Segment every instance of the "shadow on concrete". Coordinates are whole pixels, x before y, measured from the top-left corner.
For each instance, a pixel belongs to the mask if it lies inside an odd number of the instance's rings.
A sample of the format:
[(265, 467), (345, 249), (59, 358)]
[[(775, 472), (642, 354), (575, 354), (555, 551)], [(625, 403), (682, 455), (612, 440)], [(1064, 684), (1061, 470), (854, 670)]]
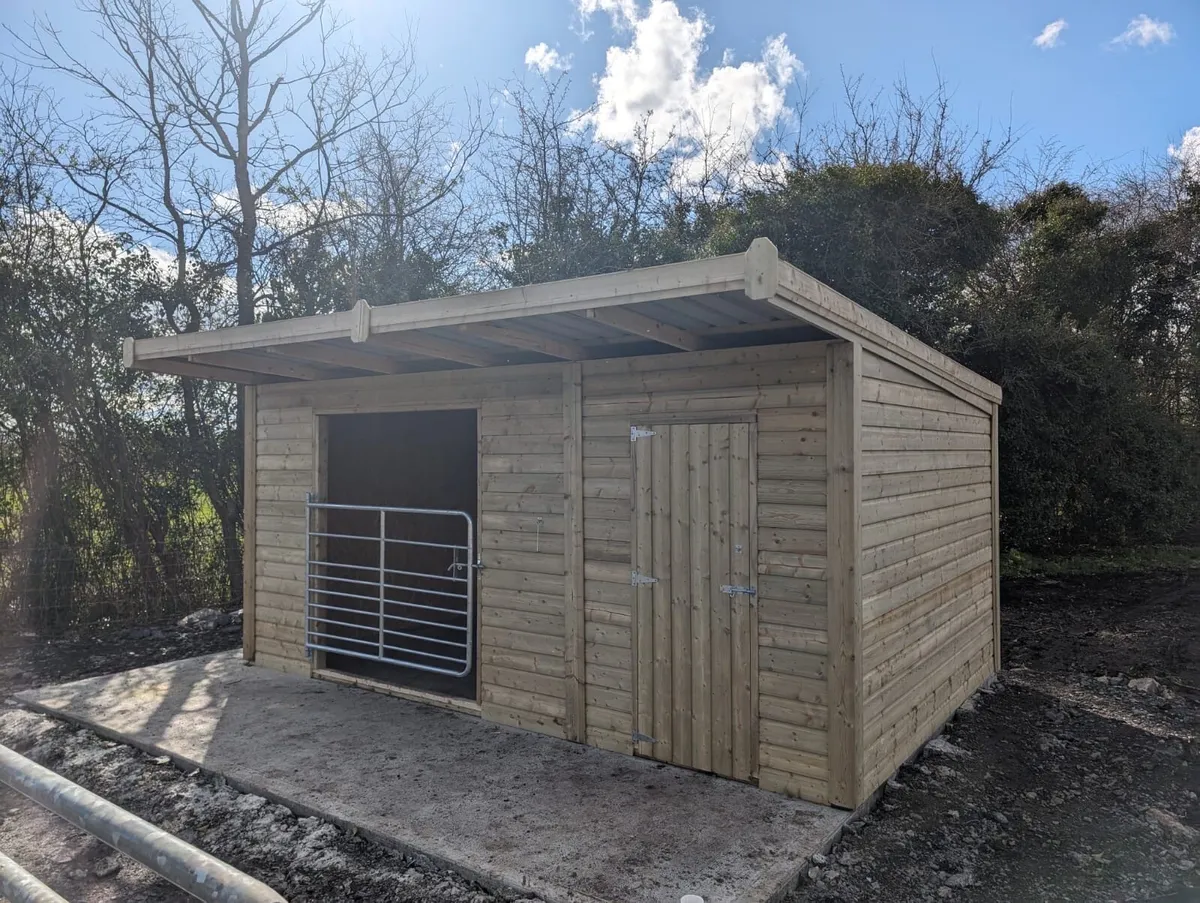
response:
[(89, 726), (106, 736), (223, 776), (235, 787), (271, 798), (305, 815), (319, 815), (381, 842), (422, 856), (494, 888), (537, 894), (549, 900), (664, 901), (695, 892), (711, 902), (767, 900), (792, 882), (804, 861), (846, 823), (849, 813), (785, 798), (739, 783), (488, 723), (470, 716), (365, 691), (243, 665), (237, 653), (222, 653), (22, 693), (17, 698), (35, 709)]

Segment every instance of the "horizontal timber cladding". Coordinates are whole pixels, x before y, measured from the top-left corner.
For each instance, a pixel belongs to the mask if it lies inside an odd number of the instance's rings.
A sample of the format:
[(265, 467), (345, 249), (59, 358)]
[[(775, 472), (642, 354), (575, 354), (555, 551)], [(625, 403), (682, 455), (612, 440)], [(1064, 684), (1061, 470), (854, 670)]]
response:
[(265, 665), (308, 674), (310, 669), (304, 648), (305, 495), (315, 489), (317, 423), (320, 414), (473, 408), (479, 409), (480, 556), (484, 567), (479, 576), (479, 645), (480, 701), (483, 718), (561, 737), (565, 735), (564, 630), (564, 455), (562, 367), (554, 365), (266, 385), (258, 395), (257, 659)]
[[(647, 648), (637, 635), (630, 582), (633, 564), (632, 451), (630, 427), (683, 423), (756, 423), (756, 473), (757, 587), (756, 666), (757, 777), (761, 786), (821, 802), (827, 801), (827, 763), (826, 454), (826, 342), (816, 342), (583, 363), (582, 373), (582, 450), (586, 713), (587, 743), (631, 754), (636, 709), (635, 644)], [(636, 662), (650, 665), (643, 650)]]
[(311, 674), (311, 665), (305, 653), (304, 626), (306, 539), (306, 497), (313, 489), (315, 450), (315, 420), (311, 405), (294, 404), (269, 396), (257, 396), (253, 431), (246, 439), (254, 445), (256, 498), (254, 512), (254, 662), (290, 673)]
[(640, 704), (637, 670), (646, 657), (633, 604), (635, 449), (630, 427), (673, 430), (678, 424), (748, 424), (754, 437), (751, 465), (755, 597), (752, 610), (752, 776), (762, 788), (852, 806), (889, 775), (994, 668), (993, 405), (981, 399), (979, 406), (861, 348), (839, 342), (814, 342), (629, 358), (258, 386), (255, 425), (255, 635), (258, 662), (308, 674), (303, 642), (305, 498), (321, 465), (319, 428), (323, 414), (464, 408), (479, 410), (480, 706), (484, 718), (627, 753), (647, 753), (648, 742), (634, 740)]
[(867, 792), (897, 769), (994, 669), (994, 514), (992, 405), (980, 399), (978, 407), (869, 352), (863, 352), (861, 423), (861, 508), (862, 722), (864, 785)]

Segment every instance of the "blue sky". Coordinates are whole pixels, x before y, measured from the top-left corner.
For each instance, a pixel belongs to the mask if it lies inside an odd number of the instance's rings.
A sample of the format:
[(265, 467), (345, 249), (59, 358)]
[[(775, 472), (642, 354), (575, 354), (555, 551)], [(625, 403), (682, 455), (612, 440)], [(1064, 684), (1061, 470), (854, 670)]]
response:
[[(1144, 155), (1157, 159), (1200, 123), (1200, 4), (1193, 0), (1095, 0), (960, 2), (945, 0), (841, 0), (835, 3), (806, 0), (701, 0), (695, 3), (647, 0), (331, 0), (351, 18), (353, 32), (364, 44), (378, 44), (414, 25), (418, 35), (418, 61), (437, 85), (473, 91), (532, 74), (526, 63), (528, 49), (546, 44), (531, 60), (570, 66), (573, 102), (584, 108), (601, 97), (604, 116), (595, 122), (619, 138), (624, 119), (647, 106), (685, 105), (703, 94), (712, 104), (743, 103), (738, 120), (760, 129), (777, 116), (778, 99), (795, 100), (794, 78), (806, 83), (818, 116), (839, 98), (842, 69), (884, 87), (903, 74), (916, 90), (928, 90), (936, 80), (935, 66), (953, 90), (957, 115), (986, 130), (1012, 122), (1024, 135), (1023, 147), (1031, 153), (1041, 139), (1055, 139), (1078, 153), (1077, 164), (1137, 165)], [(5, 0), (5, 22), (18, 28), (37, 10), (47, 15), (86, 58), (90, 45), (91, 23), (74, 11), (73, 0)], [(657, 84), (675, 71), (652, 58), (660, 53), (694, 70), (683, 84)], [(1038, 47), (1033, 41), (1048, 25), (1065, 20), (1052, 46)], [(618, 73), (608, 67), (613, 53), (624, 68)], [(1190, 140), (1200, 155), (1199, 127)], [(680, 49), (695, 43), (695, 60)]]

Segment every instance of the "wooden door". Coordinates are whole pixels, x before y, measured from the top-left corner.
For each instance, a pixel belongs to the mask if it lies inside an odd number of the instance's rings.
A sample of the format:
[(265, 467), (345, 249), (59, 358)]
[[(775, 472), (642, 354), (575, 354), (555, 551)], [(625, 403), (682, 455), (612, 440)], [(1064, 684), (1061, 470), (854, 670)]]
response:
[(635, 749), (639, 754), (680, 765), (745, 780), (756, 772), (757, 724), (755, 700), (756, 642), (754, 491), (753, 425), (741, 422), (650, 425), (634, 429), (633, 515), (635, 608)]

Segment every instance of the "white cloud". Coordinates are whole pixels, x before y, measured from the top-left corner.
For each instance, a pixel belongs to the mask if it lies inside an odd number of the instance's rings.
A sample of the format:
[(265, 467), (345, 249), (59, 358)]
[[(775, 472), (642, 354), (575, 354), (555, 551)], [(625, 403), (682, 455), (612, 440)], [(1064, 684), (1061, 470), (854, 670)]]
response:
[(622, 28), (629, 28), (637, 21), (638, 15), (636, 0), (576, 0), (576, 6), (580, 16), (584, 23), (592, 15), (598, 12), (607, 13), (611, 18), (615, 27)]
[(555, 70), (564, 71), (570, 69), (571, 59), (570, 55), (562, 55), (555, 49), (548, 46), (544, 41), (526, 50), (524, 61), (527, 68), (536, 69), (543, 74)]
[(682, 165), (703, 167), (703, 160), (752, 153), (755, 143), (787, 115), (786, 94), (792, 79), (805, 71), (802, 64), (788, 48), (785, 34), (767, 39), (760, 59), (734, 65), (728, 56), (710, 71), (701, 71), (700, 60), (711, 27), (701, 11), (685, 16), (673, 0), (651, 0), (645, 12), (623, 0), (578, 0), (580, 11), (602, 9), (610, 13), (615, 25), (628, 20), (631, 36), (628, 45), (608, 47), (605, 71), (597, 81), (597, 106), (584, 118), (598, 140), (629, 145), (641, 134), (655, 147), (670, 146), (682, 154)]
[(1127, 28), (1123, 33), (1112, 39), (1111, 44), (1128, 46), (1135, 44), (1141, 47), (1146, 47), (1155, 43), (1168, 44), (1175, 36), (1174, 27), (1169, 23), (1164, 21), (1152, 19), (1143, 13), (1131, 20)]
[(1184, 168), (1200, 178), (1200, 126), (1196, 126), (1189, 129), (1184, 135), (1178, 147), (1173, 144), (1168, 147), (1168, 153), (1170, 157), (1180, 162)]
[(1040, 33), (1033, 41), (1034, 45), (1044, 50), (1051, 49), (1059, 45), (1062, 33), (1069, 26), (1065, 19), (1060, 18), (1046, 25)]

